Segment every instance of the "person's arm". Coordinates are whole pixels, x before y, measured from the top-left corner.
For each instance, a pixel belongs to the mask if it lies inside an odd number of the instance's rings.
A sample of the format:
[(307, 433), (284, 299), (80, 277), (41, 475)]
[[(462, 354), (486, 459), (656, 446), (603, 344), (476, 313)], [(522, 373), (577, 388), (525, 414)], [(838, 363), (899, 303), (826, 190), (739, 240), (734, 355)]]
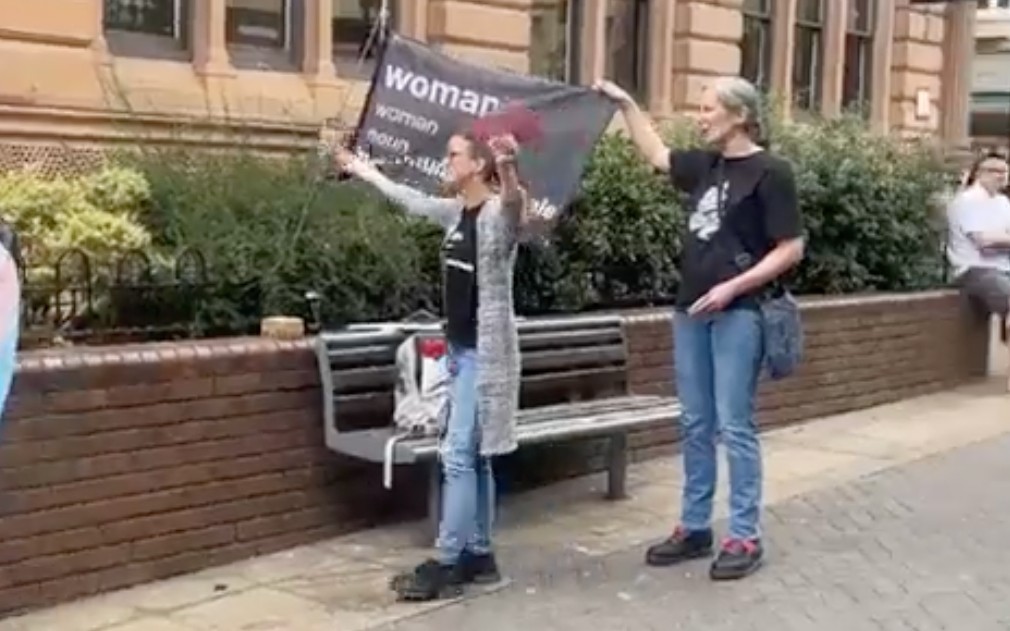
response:
[(338, 148), (335, 154), (335, 160), (339, 168), (371, 184), (392, 202), (400, 206), (408, 213), (426, 218), (443, 226), (448, 226), (455, 220), (459, 206), (455, 200), (431, 196), (408, 186), (394, 182), (384, 175), (373, 165), (359, 158), (346, 149)]
[(959, 195), (952, 203), (951, 217), (974, 244), (981, 250), (985, 252), (998, 252), (1010, 250), (1010, 230), (1000, 231), (991, 229), (991, 218), (986, 215), (991, 210), (984, 208), (980, 208), (969, 195)]
[(662, 172), (669, 172), (671, 167), (671, 155), (670, 151), (654, 127), (651, 120), (628, 93), (618, 86), (609, 81), (598, 81), (595, 88), (610, 98), (616, 103), (621, 111), (631, 138), (642, 157), (658, 170)]

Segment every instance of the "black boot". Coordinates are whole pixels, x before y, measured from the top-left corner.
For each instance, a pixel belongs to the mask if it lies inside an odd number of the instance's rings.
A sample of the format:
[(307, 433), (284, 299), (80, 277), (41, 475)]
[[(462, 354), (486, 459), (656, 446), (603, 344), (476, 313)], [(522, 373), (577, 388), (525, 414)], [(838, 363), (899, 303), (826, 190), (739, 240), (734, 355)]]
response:
[(396, 592), (400, 600), (413, 601), (429, 601), (439, 599), (445, 599), (459, 597), (463, 592), (463, 573), (461, 564), (451, 565), (445, 565), (433, 559), (420, 564), (412, 571), (395, 576), (390, 583), (391, 589)]
[(763, 549), (759, 540), (749, 540), (729, 539), (723, 545), (710, 570), (710, 579), (715, 580), (734, 580), (748, 576), (760, 567), (763, 557)]
[(501, 575), (497, 565), (494, 553), (478, 554), (464, 550), (460, 558), (463, 579), (465, 582), (488, 585), (501, 581)]
[(711, 530), (687, 531), (678, 526), (670, 537), (661, 543), (652, 546), (647, 550), (646, 559), (647, 564), (653, 566), (669, 566), (683, 561), (705, 557), (712, 553), (713, 541), (713, 535)]

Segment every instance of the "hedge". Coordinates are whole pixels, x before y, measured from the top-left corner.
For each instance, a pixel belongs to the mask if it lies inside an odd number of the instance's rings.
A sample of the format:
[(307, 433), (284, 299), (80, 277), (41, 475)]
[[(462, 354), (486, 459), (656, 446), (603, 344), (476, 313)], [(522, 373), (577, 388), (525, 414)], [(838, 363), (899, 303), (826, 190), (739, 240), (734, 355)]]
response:
[[(439, 231), (392, 208), (364, 184), (322, 180), (316, 159), (309, 155), (280, 160), (244, 151), (209, 153), (177, 148), (155, 148), (118, 155), (114, 169), (89, 180), (89, 204), (78, 204), (83, 212), (96, 216), (95, 203), (108, 205), (102, 221), (113, 215), (143, 226), (143, 242), (160, 260), (189, 247), (204, 254), (212, 284), (198, 313), (200, 332), (253, 332), (263, 314), (307, 314), (305, 292), (319, 293), (325, 325), (381, 319), (398, 319), (418, 309), (440, 311)], [(868, 133), (860, 120), (848, 117), (826, 122), (775, 125), (772, 148), (788, 158), (795, 167), (809, 242), (807, 258), (791, 279), (798, 293), (815, 294), (920, 289), (940, 285), (942, 267), (934, 201), (947, 179), (940, 159), (928, 144)], [(548, 242), (522, 247), (517, 273), (517, 308), (524, 315), (667, 303), (680, 281), (676, 265), (684, 219), (678, 195), (637, 156), (625, 136), (612, 134), (602, 140), (589, 161), (580, 195)], [(669, 128), (671, 143), (682, 146), (695, 141), (682, 128)], [(9, 191), (0, 186), (0, 206), (10, 206)]]

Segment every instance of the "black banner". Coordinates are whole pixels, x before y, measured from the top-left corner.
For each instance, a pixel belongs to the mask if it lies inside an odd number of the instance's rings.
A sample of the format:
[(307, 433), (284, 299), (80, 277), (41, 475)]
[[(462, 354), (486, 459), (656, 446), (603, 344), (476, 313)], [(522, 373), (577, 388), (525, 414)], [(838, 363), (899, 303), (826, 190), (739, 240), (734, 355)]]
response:
[(567, 206), (576, 193), (588, 157), (616, 111), (610, 100), (590, 89), (458, 61), (424, 45), (391, 32), (381, 55), (364, 111), (355, 134), (354, 148), (385, 164), (387, 176), (434, 195), (444, 177), (446, 144), (453, 134), (478, 127), (485, 132), (511, 131), (520, 143), (519, 172), (530, 193), (535, 212), (550, 219)]

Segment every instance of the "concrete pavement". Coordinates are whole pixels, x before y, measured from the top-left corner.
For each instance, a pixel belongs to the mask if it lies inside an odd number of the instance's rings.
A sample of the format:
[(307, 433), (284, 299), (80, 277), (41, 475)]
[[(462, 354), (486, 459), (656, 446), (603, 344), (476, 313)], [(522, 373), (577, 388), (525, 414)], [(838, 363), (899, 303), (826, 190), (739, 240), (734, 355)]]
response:
[[(239, 631), (481, 628), (620, 629), (920, 629), (1010, 629), (1010, 459), (1010, 400), (1003, 377), (988, 383), (811, 422), (765, 434), (768, 562), (760, 573), (743, 582), (727, 585), (708, 582), (706, 561), (656, 571), (641, 564), (644, 546), (670, 529), (677, 515), (681, 474), (678, 458), (658, 459), (633, 467), (630, 480), (631, 499), (615, 503), (601, 501), (603, 477), (595, 476), (520, 495), (505, 502), (499, 540), (506, 581), (451, 603), (408, 605), (395, 603), (385, 585), (390, 572), (422, 559), (428, 550), (415, 547), (414, 524), (368, 531), (221, 568), (146, 585), (0, 621), (0, 631)], [(716, 517), (725, 515), (725, 491), (720, 489)]]

